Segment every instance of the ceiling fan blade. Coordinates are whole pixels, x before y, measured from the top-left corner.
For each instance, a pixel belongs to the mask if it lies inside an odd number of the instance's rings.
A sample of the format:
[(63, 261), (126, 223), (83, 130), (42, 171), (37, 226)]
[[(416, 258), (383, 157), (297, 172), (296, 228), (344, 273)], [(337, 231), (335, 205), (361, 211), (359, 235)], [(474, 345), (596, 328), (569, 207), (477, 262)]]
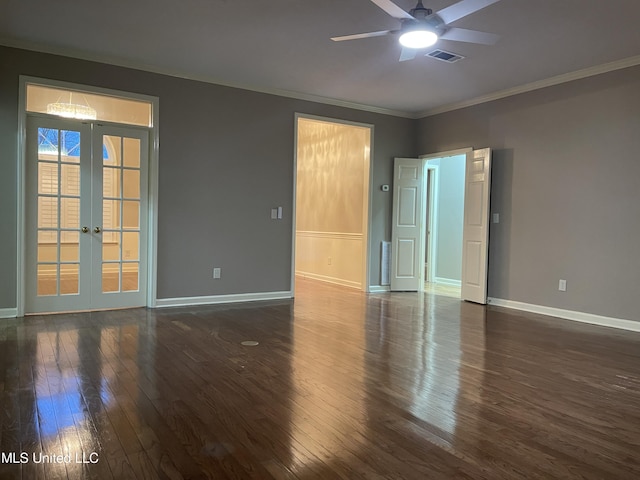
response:
[(388, 35), (395, 32), (391, 30), (383, 30), (385, 31), (380, 31), (364, 33), (336, 37), (332, 37), (331, 40), (336, 41), (342, 41), (359, 39), (375, 37)]
[(449, 28), (440, 38), (444, 40), (448, 40), (488, 45), (493, 45), (501, 38), (495, 34), (459, 28)]
[(401, 54), (399, 60), (400, 62), (414, 59), (415, 58), (417, 53), (417, 49), (403, 47), (401, 51)]
[(393, 17), (397, 19), (416, 19), (411, 15), (405, 11), (394, 3), (389, 0), (370, 0), (375, 4), (382, 9), (388, 14)]
[(462, 0), (437, 12), (437, 14), (447, 25), (459, 19), (471, 14), (499, 1), (500, 0)]

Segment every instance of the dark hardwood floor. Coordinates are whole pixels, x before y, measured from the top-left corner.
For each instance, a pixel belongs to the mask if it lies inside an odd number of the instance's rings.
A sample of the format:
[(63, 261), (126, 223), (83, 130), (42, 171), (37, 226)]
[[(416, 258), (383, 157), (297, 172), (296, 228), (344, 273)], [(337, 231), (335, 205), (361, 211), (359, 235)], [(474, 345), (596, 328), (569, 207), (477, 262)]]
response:
[[(32, 317), (0, 323), (0, 423), (1, 479), (21, 478), (262, 479), (635, 479), (640, 478), (640, 334), (466, 303), (453, 298), (407, 293), (370, 295), (300, 279), (295, 301), (156, 310), (142, 309)], [(259, 342), (259, 346), (242, 346), (247, 339)]]

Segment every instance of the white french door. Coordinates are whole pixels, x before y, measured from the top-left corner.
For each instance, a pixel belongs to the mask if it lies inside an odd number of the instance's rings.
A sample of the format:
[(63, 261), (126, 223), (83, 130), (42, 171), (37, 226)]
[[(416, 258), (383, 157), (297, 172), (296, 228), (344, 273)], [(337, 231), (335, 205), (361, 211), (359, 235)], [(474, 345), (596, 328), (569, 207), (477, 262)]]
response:
[(31, 116), (27, 118), (26, 262), (25, 313), (36, 313), (103, 309), (142, 306), (146, 304), (147, 204), (148, 131), (136, 128), (102, 125), (90, 122)]

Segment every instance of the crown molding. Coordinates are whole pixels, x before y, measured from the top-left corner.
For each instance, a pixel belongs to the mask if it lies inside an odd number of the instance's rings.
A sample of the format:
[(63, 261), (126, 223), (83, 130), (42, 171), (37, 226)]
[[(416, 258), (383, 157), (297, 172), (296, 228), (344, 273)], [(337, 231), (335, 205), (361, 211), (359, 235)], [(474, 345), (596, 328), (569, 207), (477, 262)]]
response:
[(613, 71), (640, 65), (640, 55), (579, 70), (495, 92), (485, 95), (417, 112), (404, 111), (384, 108), (304, 93), (224, 81), (218, 78), (206, 75), (192, 75), (179, 70), (151, 65), (107, 55), (96, 54), (74, 49), (31, 42), (4, 37), (0, 37), (0, 45), (8, 47), (63, 56), (117, 66), (184, 79), (271, 95), (374, 113), (411, 119), (419, 119), (489, 102), (516, 95)]
[(75, 49), (13, 39), (5, 37), (0, 37), (0, 46), (20, 49), (68, 57), (83, 60), (106, 64), (178, 78), (195, 81), (271, 95), (351, 109), (386, 115), (412, 119), (419, 118), (410, 112), (384, 108), (310, 94), (274, 88), (268, 88), (245, 84), (225, 81), (209, 75), (197, 75), (189, 74), (183, 71), (166, 67), (161, 67), (103, 54), (91, 53)]
[(640, 55), (624, 59), (583, 69), (511, 88), (499, 91), (475, 98), (438, 107), (426, 110), (416, 114), (413, 118), (419, 119), (468, 107), (544, 88), (590, 77), (613, 71), (640, 65)]

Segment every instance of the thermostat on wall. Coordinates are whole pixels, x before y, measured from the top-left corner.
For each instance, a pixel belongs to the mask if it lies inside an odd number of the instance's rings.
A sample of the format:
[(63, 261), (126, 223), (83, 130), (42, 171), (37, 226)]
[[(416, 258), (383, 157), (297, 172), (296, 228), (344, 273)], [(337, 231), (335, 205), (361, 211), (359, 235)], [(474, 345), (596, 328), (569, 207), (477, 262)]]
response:
[(382, 191), (387, 192), (389, 191), (389, 185), (387, 184), (383, 185), (382, 184), (381, 189)]

